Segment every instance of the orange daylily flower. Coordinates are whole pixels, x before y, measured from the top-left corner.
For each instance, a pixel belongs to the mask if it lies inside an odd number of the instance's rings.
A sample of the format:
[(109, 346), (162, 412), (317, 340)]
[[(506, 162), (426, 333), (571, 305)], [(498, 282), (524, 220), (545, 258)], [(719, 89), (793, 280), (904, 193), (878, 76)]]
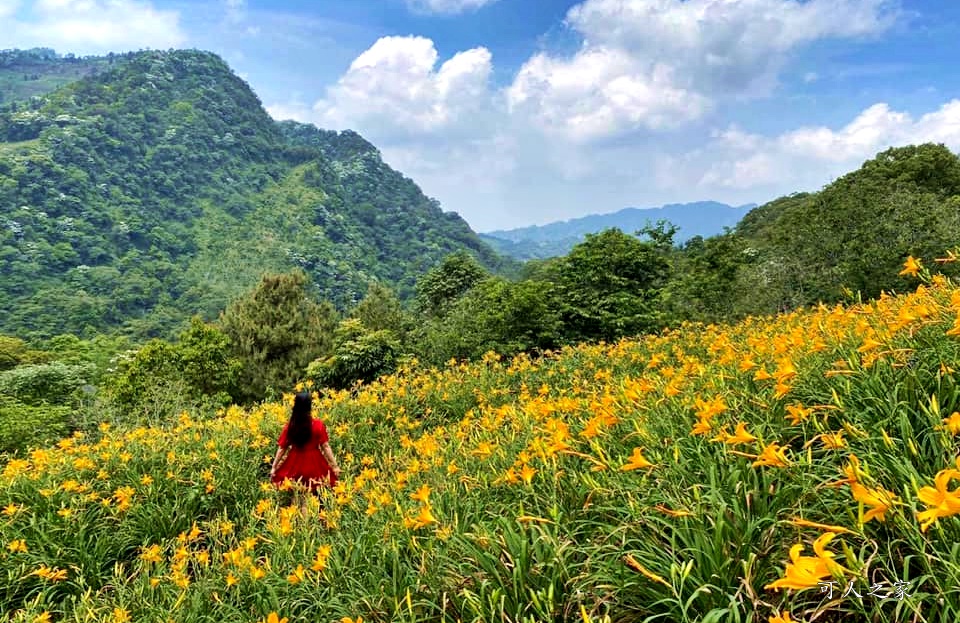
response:
[(725, 426), (717, 434), (717, 435), (709, 440), (712, 442), (719, 442), (723, 443), (732, 437), (729, 432), (728, 433)]
[(695, 514), (686, 510), (679, 510), (671, 509), (667, 507), (662, 504), (657, 504), (654, 508), (659, 511), (667, 515), (674, 517), (679, 517), (692, 516)]
[(910, 255), (903, 264), (903, 269), (897, 274), (901, 276), (916, 276), (923, 267), (920, 261)]
[(429, 503), (429, 497), (431, 490), (428, 485), (424, 484), (414, 493), (410, 495), (411, 499), (419, 501), (425, 504)]
[(778, 613), (769, 617), (768, 618), (768, 623), (803, 623), (791, 618), (790, 612), (784, 612), (778, 611)]
[(527, 464), (524, 464), (520, 472), (520, 477), (526, 484), (530, 485), (533, 477), (537, 472), (536, 469)]
[(654, 467), (655, 466), (642, 455), (643, 448), (639, 447), (635, 447), (627, 463), (620, 468), (621, 471), (627, 471), (644, 468)]
[(813, 546), (815, 557), (800, 556), (805, 546), (799, 543), (792, 546), (790, 552), (791, 563), (787, 563), (783, 577), (765, 586), (764, 589), (779, 589), (784, 588), (802, 590), (817, 586), (823, 578), (839, 573), (842, 569), (839, 564), (833, 561), (834, 553), (825, 549), (827, 545), (837, 534), (830, 532), (826, 532), (817, 538)]
[(624, 558), (625, 563), (632, 569), (640, 573), (651, 580), (669, 587), (670, 585), (665, 579), (649, 570), (642, 565), (630, 554), (626, 554)]
[(940, 471), (934, 478), (934, 487), (926, 486), (921, 488), (917, 494), (917, 498), (927, 506), (927, 510), (917, 513), (917, 518), (921, 523), (921, 529), (924, 533), (938, 518), (960, 514), (960, 487), (948, 492), (947, 488), (951, 480), (955, 478), (960, 479), (960, 471), (951, 468)]
[(960, 434), (960, 412), (955, 411), (948, 417), (943, 419), (943, 426), (947, 431), (953, 435)]
[(754, 436), (746, 431), (746, 424), (743, 422), (739, 422), (733, 435), (730, 435), (724, 442), (731, 445), (752, 442), (758, 439)]
[(897, 496), (892, 492), (881, 488), (869, 489), (858, 482), (852, 482), (850, 485), (854, 499), (863, 504), (871, 508), (861, 519), (861, 523), (866, 523), (873, 519), (877, 519), (881, 522), (885, 520), (885, 514), (897, 500)]
[(792, 425), (796, 425), (805, 420), (813, 413), (813, 408), (806, 408), (799, 404), (792, 404), (786, 406), (787, 413), (786, 417), (791, 420)]
[(825, 448), (834, 450), (843, 448), (847, 446), (846, 440), (843, 437), (843, 431), (838, 431), (834, 433), (824, 433), (819, 436), (822, 444)]
[(709, 420), (705, 419), (699, 419), (691, 430), (691, 435), (705, 435), (711, 431), (711, 426)]
[(785, 455), (785, 448), (781, 447), (776, 442), (772, 442), (765, 447), (761, 453), (752, 464), (753, 467), (765, 466), (778, 467), (783, 467), (789, 465), (789, 461)]

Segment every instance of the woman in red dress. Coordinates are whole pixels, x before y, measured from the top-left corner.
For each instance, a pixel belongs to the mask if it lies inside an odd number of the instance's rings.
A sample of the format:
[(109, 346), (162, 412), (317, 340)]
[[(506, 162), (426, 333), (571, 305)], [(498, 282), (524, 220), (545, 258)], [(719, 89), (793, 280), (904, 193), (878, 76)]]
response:
[[(311, 414), (312, 399), (309, 391), (296, 394), (289, 422), (284, 427), (278, 439), (278, 449), (274, 459), (270, 474), (272, 483), (279, 486), (285, 479), (306, 486), (314, 493), (320, 485), (328, 482), (331, 487), (335, 485), (340, 475), (340, 470), (332, 452), (326, 427), (320, 419), (313, 418)], [(305, 508), (305, 499), (300, 498), (301, 509)]]

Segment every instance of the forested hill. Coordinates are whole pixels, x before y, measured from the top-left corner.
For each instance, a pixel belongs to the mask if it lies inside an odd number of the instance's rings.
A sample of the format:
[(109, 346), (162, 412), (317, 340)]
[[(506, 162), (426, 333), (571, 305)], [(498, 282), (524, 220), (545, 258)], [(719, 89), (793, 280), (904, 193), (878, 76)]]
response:
[(0, 333), (37, 337), (66, 332), (82, 334), (119, 329), (137, 337), (168, 335), (194, 312), (212, 318), (232, 299), (255, 285), (263, 272), (302, 268), (314, 282), (316, 296), (343, 307), (359, 298), (373, 279), (383, 281), (403, 296), (411, 294), (416, 279), (453, 251), (469, 250), (490, 270), (502, 267), (501, 260), (456, 213), (445, 213), (410, 180), (384, 164), (377, 149), (354, 132), (336, 133), (301, 124), (273, 122), (247, 84), (213, 53), (182, 50), (128, 54), (98, 72), (43, 95), (0, 107), (0, 299)]
[(31, 97), (45, 94), (68, 83), (104, 70), (124, 56), (118, 55), (78, 57), (72, 54), (60, 55), (50, 48), (35, 48), (27, 50), (0, 50), (0, 104), (27, 99)]
[(565, 255), (588, 234), (597, 233), (609, 228), (617, 228), (624, 232), (633, 233), (664, 219), (678, 228), (673, 242), (681, 243), (698, 236), (703, 238), (720, 234), (727, 228), (732, 228), (755, 204), (750, 204), (736, 207), (713, 201), (704, 201), (684, 204), (670, 204), (655, 208), (626, 208), (613, 213), (595, 214), (568, 220), (507, 230), (492, 231), (480, 234), (481, 238), (502, 253), (521, 260), (554, 257)]

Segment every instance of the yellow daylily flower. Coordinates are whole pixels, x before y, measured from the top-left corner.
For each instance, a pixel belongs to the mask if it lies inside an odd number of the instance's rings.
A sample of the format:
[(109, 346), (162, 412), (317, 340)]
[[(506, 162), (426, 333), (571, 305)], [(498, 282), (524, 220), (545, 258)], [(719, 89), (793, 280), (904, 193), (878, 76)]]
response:
[(943, 419), (943, 426), (950, 434), (955, 435), (960, 434), (960, 412), (955, 411), (948, 417)]
[(885, 519), (885, 512), (890, 509), (897, 499), (897, 497), (894, 493), (881, 488), (869, 489), (857, 481), (850, 483), (851, 491), (855, 500), (871, 508), (861, 519), (861, 523), (866, 523), (873, 519), (883, 522)]
[(761, 453), (752, 464), (753, 467), (765, 466), (778, 467), (783, 467), (789, 465), (789, 461), (785, 455), (785, 448), (781, 447), (776, 442), (772, 442), (765, 447)]
[(736, 427), (735, 432), (726, 439), (724, 443), (732, 445), (743, 443), (748, 443), (758, 440), (755, 436), (746, 431), (746, 424), (743, 422), (739, 422)]
[(635, 447), (628, 461), (619, 469), (622, 471), (627, 471), (645, 468), (653, 467), (655, 466), (642, 455), (643, 448), (639, 447)]
[(768, 617), (768, 623), (803, 623), (792, 618), (789, 612), (784, 612), (778, 611), (777, 614)]
[(802, 590), (817, 586), (822, 579), (833, 575), (843, 569), (832, 560), (835, 554), (825, 549), (827, 545), (837, 534), (832, 532), (826, 532), (817, 538), (813, 546), (815, 557), (801, 556), (804, 546), (799, 543), (792, 546), (790, 550), (791, 563), (787, 563), (783, 577), (765, 586), (765, 589), (779, 589), (784, 588)]
[(917, 498), (927, 506), (927, 510), (917, 513), (917, 518), (921, 523), (921, 529), (924, 533), (938, 518), (960, 514), (960, 487), (949, 492), (947, 488), (951, 480), (955, 478), (960, 479), (960, 471), (951, 468), (940, 471), (934, 478), (934, 487), (926, 486), (921, 488), (917, 494)]
[(901, 276), (915, 276), (923, 269), (921, 262), (910, 254), (903, 265), (903, 269), (897, 274)]

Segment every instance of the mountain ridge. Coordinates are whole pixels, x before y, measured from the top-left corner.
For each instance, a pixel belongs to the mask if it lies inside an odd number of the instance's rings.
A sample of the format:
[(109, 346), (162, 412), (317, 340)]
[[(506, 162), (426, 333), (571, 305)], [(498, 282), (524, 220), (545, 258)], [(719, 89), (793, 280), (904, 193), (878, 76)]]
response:
[(139, 337), (171, 334), (194, 312), (209, 319), (245, 290), (254, 286), (260, 272), (306, 271), (319, 297), (343, 308), (357, 300), (373, 280), (385, 283), (405, 297), (412, 296), (415, 280), (449, 253), (467, 249), (491, 270), (505, 263), (456, 213), (445, 212), (412, 181), (384, 163), (377, 148), (353, 131), (336, 132), (270, 118), (254, 91), (216, 54), (199, 50), (145, 51), (120, 58), (109, 68), (41, 95), (0, 107), (0, 272), (7, 286), (0, 294), (0, 332), (41, 336), (62, 332), (89, 334), (115, 328)]
[(725, 229), (734, 227), (756, 204), (734, 206), (714, 201), (702, 201), (687, 203), (676, 203), (650, 208), (627, 207), (612, 213), (593, 214), (550, 223), (503, 230), (481, 232), (479, 236), (500, 252), (518, 259), (541, 259), (565, 254), (584, 238), (586, 234), (596, 233), (614, 227), (628, 233), (633, 233), (660, 220), (666, 220), (678, 227), (674, 242), (681, 243), (698, 236), (707, 237), (723, 233)]

